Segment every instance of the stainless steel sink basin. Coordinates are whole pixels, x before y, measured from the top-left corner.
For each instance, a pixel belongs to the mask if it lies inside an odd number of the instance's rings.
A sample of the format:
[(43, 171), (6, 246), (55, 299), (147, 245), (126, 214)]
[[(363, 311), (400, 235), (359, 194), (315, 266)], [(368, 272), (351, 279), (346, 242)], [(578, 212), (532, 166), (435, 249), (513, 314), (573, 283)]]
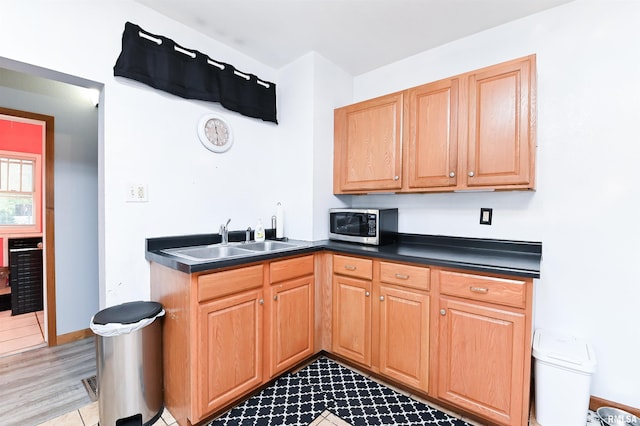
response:
[(264, 254), (275, 251), (285, 251), (305, 246), (304, 245), (280, 242), (280, 241), (267, 240), (262, 242), (237, 242), (225, 244), (217, 244), (198, 246), (173, 248), (161, 250), (163, 253), (183, 258), (194, 261), (210, 261), (227, 259), (245, 256), (254, 256), (260, 253)]
[(269, 241), (258, 242), (254, 242), (244, 243), (240, 245), (241, 248), (250, 250), (255, 251), (273, 251), (287, 249), (297, 247), (296, 245), (277, 241), (267, 240)]
[(220, 245), (208, 245), (210, 246), (187, 247), (162, 250), (166, 253), (169, 254), (194, 260), (216, 260), (224, 258), (228, 258), (252, 254), (252, 251), (243, 249), (236, 246)]

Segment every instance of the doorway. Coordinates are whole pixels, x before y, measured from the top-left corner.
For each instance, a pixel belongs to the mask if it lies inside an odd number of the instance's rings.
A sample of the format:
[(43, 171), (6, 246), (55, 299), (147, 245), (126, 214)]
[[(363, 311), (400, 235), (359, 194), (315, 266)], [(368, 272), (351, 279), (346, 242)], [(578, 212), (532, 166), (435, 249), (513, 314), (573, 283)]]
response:
[(55, 292), (54, 199), (54, 117), (36, 113), (5, 108), (0, 108), (0, 190), (0, 194), (5, 208), (0, 211), (0, 249), (2, 266), (0, 270), (0, 294), (6, 309), (7, 294), (10, 296), (10, 309), (0, 311), (0, 340), (3, 344), (0, 356), (19, 352), (48, 344), (52, 346), (57, 345)]
[[(30, 111), (55, 117), (55, 133), (49, 125), (52, 134), (48, 141), (52, 147), (48, 149), (48, 156), (42, 160), (46, 169), (55, 173), (55, 200), (53, 178), (45, 179), (45, 207), (42, 218), (46, 242), (44, 249), (47, 253), (44, 264), (48, 296), (45, 319), (48, 344), (54, 346), (91, 336), (89, 325), (91, 318), (99, 309), (100, 290), (103, 284), (101, 248), (104, 229), (102, 218), (103, 198), (103, 150), (101, 130), (103, 117), (103, 84), (97, 82), (10, 60), (0, 57), (0, 106), (21, 111)], [(55, 134), (55, 147), (52, 142)]]

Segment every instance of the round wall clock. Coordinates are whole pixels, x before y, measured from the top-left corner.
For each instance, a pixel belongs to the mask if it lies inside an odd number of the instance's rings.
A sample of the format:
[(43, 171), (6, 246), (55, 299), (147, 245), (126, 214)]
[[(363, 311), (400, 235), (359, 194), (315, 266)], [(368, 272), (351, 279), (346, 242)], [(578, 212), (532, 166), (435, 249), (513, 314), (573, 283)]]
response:
[(227, 121), (218, 115), (212, 114), (205, 114), (199, 121), (197, 130), (200, 140), (205, 147), (211, 151), (219, 153), (227, 151), (231, 146), (233, 142), (233, 136), (231, 128)]

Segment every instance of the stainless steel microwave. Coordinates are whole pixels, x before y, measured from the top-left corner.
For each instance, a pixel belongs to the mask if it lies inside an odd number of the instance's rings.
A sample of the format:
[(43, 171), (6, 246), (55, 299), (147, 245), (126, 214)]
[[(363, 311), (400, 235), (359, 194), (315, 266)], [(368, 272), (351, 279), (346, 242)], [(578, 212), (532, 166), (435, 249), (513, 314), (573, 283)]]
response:
[(331, 208), (329, 212), (330, 225), (329, 234), (329, 239), (373, 245), (382, 245), (391, 243), (395, 241), (398, 229), (398, 209), (378, 209), (344, 208)]

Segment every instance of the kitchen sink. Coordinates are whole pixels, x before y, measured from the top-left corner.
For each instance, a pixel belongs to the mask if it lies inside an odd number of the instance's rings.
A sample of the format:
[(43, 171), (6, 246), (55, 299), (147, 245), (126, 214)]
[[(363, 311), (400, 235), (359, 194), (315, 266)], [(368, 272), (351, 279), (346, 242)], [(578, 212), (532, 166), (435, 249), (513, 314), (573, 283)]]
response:
[(297, 247), (296, 245), (277, 241), (270, 241), (244, 243), (239, 246), (245, 249), (256, 251), (273, 251), (292, 248)]
[(195, 261), (210, 261), (247, 256), (255, 255), (259, 253), (266, 253), (276, 251), (283, 251), (303, 247), (303, 245), (270, 240), (260, 242), (238, 242), (223, 244), (217, 244), (198, 246), (173, 248), (161, 250), (163, 253)]
[(169, 249), (163, 250), (165, 253), (194, 260), (215, 260), (253, 254), (252, 251), (243, 249), (236, 246), (222, 245), (211, 245), (207, 246), (203, 246)]

